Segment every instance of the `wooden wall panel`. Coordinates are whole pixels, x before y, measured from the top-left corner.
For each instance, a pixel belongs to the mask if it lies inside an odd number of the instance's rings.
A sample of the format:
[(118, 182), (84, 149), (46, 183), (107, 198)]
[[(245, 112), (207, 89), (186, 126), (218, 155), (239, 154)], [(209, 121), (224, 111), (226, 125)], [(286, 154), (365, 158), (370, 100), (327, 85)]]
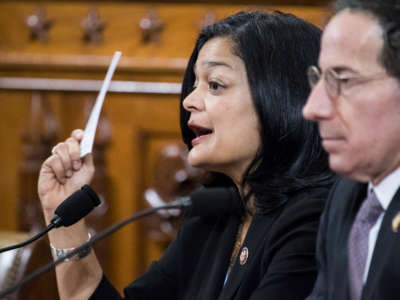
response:
[[(0, 28), (0, 50), (6, 52), (18, 52), (41, 53), (63, 54), (74, 53), (93, 55), (108, 55), (116, 50), (120, 50), (127, 55), (139, 57), (188, 57), (192, 49), (194, 41), (199, 31), (199, 23), (204, 17), (207, 12), (215, 12), (217, 20), (241, 10), (252, 10), (257, 9), (278, 10), (294, 13), (319, 25), (323, 24), (325, 16), (320, 7), (315, 7), (282, 5), (278, 6), (244, 5), (215, 5), (155, 4), (150, 2), (149, 4), (99, 2), (91, 1), (90, 3), (82, 2), (69, 3), (65, 1), (18, 2), (10, 1), (0, 2), (0, 18), (5, 25)], [(82, 33), (81, 22), (91, 7), (97, 7), (101, 18), (107, 23), (104, 33), (104, 43), (100, 46), (82, 43)], [(53, 24), (49, 31), (49, 39), (47, 43), (42, 43), (30, 40), (26, 19), (38, 8), (38, 3), (45, 8), (48, 18), (53, 20)], [(139, 24), (141, 19), (145, 18), (151, 9), (155, 9), (159, 19), (165, 23), (160, 44), (156, 47), (152, 44), (143, 44)]]
[[(148, 95), (138, 95), (112, 94), (106, 99), (102, 114), (106, 116), (112, 125), (112, 142), (106, 154), (107, 163), (113, 194), (109, 201), (111, 217), (114, 222), (128, 216), (134, 212), (144, 208), (143, 199), (144, 187), (151, 184), (152, 163), (157, 155), (157, 150), (168, 141), (179, 139), (178, 118), (178, 109), (179, 102), (176, 95), (162, 97), (155, 95), (150, 99)], [(28, 111), (31, 99), (31, 94), (21, 95), (21, 92), (0, 92), (0, 110), (3, 116), (0, 128), (0, 134), (4, 138), (0, 151), (0, 163), (2, 171), (0, 177), (1, 188), (3, 195), (0, 225), (1, 230), (14, 230), (18, 228), (17, 211), (17, 203), (19, 186), (18, 177), (18, 170), (22, 159), (20, 133), (27, 125)], [(146, 255), (147, 247), (144, 234), (140, 232), (139, 223), (129, 226), (103, 242), (112, 245), (111, 258), (115, 267), (111, 272), (110, 277), (120, 287), (127, 284), (129, 280), (138, 276), (147, 267), (150, 257), (154, 259), (154, 255)], [(73, 128), (84, 127), (82, 108), (82, 102), (90, 95), (73, 93), (50, 93), (46, 95), (50, 100), (51, 106), (60, 124), (60, 138), (65, 139)]]
[(17, 227), (17, 200), (19, 187), (18, 184), (18, 174), (19, 162), (21, 159), (21, 144), (20, 133), (24, 125), (24, 121), (28, 112), (31, 95), (29, 92), (21, 93), (22, 92), (14, 93), (0, 91), (0, 110), (1, 114), (0, 131), (1, 140), (0, 153), (0, 180), (1, 202), (0, 228), (4, 230), (15, 230)]
[[(154, 151), (152, 147), (153, 142), (161, 142), (166, 139), (179, 138), (178, 119), (178, 103), (177, 96), (163, 97), (156, 97), (151, 100), (138, 96), (131, 97), (131, 99), (113, 99), (113, 103), (107, 102), (106, 111), (113, 126), (113, 133), (114, 141), (107, 154), (109, 164), (117, 167), (110, 170), (110, 177), (119, 179), (113, 182), (114, 195), (118, 202), (115, 213), (120, 217), (129, 215), (133, 212), (144, 209), (143, 194), (151, 170), (149, 161), (153, 161)], [(121, 278), (117, 281), (127, 283), (125, 278), (134, 278), (144, 271), (148, 264), (146, 257), (146, 238), (140, 230), (140, 222), (130, 226), (116, 236), (119, 252), (116, 263), (118, 274)], [(128, 113), (121, 115), (123, 111)]]

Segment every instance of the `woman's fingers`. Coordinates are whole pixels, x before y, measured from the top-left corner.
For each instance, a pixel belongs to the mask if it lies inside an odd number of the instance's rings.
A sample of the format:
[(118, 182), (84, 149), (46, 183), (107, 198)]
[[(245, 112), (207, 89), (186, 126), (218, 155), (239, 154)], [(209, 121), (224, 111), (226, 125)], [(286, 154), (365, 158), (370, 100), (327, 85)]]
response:
[(60, 202), (77, 189), (79, 189), (82, 185), (90, 183), (94, 172), (93, 158), (90, 154), (83, 158), (80, 157), (80, 142), (83, 136), (83, 130), (74, 130), (69, 138), (53, 147), (52, 154), (42, 165), (39, 177), (38, 186), (38, 190), (42, 203), (43, 208), (51, 214)]
[(68, 146), (69, 153), (71, 161), (72, 169), (74, 171), (78, 171), (82, 165), (80, 155), (80, 146), (79, 142), (76, 138), (72, 137), (71, 137), (66, 140), (66, 143)]
[(72, 131), (71, 136), (72, 137), (79, 141), (79, 142), (83, 139), (84, 131), (81, 129), (76, 129)]
[(70, 137), (64, 142), (58, 144), (52, 149), (52, 154), (58, 157), (63, 167), (64, 171), (64, 176), (61, 176), (61, 171), (58, 160), (57, 163), (57, 172), (58, 170), (57, 178), (65, 177), (68, 178), (72, 177), (75, 171), (79, 171), (82, 165), (82, 162), (80, 156), (80, 139), (83, 135), (83, 131), (79, 130), (74, 130)]
[(60, 156), (58, 155), (52, 155), (46, 162), (46, 164), (52, 171), (58, 182), (62, 183), (60, 184), (65, 184), (67, 179), (65, 168)]
[(93, 154), (91, 153), (87, 154), (83, 159), (84, 163), (87, 168), (89, 172), (93, 174), (95, 170), (95, 168), (93, 158)]
[(59, 143), (53, 148), (52, 153), (53, 154), (47, 162), (48, 167), (54, 172), (55, 177), (61, 184), (65, 184), (75, 173), (77, 176), (74, 180), (90, 181), (91, 177), (94, 172), (93, 156), (90, 153), (83, 158), (80, 157), (80, 143), (83, 136), (83, 131), (78, 129), (73, 131), (70, 137), (65, 142)]
[(72, 176), (73, 174), (72, 165), (72, 161), (70, 153), (68, 144), (66, 142), (57, 144), (53, 151), (55, 156), (57, 156), (60, 160), (63, 166), (64, 174), (65, 172), (64, 176), (68, 178)]

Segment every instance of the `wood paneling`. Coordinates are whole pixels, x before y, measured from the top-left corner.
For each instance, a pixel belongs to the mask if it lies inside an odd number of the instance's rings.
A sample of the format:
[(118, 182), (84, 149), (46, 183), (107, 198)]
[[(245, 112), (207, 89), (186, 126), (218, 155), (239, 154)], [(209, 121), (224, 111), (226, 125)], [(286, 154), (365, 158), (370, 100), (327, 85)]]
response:
[[(94, 2), (71, 2), (58, 1), (24, 2), (5, 1), (0, 3), (0, 18), (3, 24), (8, 24), (0, 28), (0, 50), (4, 52), (11, 52), (48, 53), (62, 55), (72, 53), (95, 55), (109, 55), (116, 50), (121, 50), (125, 56), (144, 57), (171, 57), (186, 58), (190, 53), (199, 30), (199, 24), (207, 12), (214, 12), (217, 18), (220, 19), (240, 10), (256, 9), (279, 10), (287, 12), (292, 12), (299, 16), (307, 19), (316, 24), (322, 25), (324, 21), (324, 14), (320, 7), (308, 6), (296, 6), (284, 5), (276, 6), (254, 5), (227, 5), (171, 4), (167, 5), (150, 3), (146, 4), (130, 3)], [(101, 17), (107, 24), (104, 34), (104, 43), (100, 46), (84, 43), (82, 39), (83, 33), (81, 26), (81, 21), (87, 14), (90, 8), (95, 6), (98, 10)], [(49, 42), (30, 41), (29, 36), (29, 30), (25, 20), (38, 8), (38, 2), (46, 10), (48, 18), (54, 19), (53, 26), (49, 29)], [(165, 24), (160, 44), (156, 46), (143, 43), (139, 22), (146, 17), (150, 9), (155, 9), (159, 17)]]

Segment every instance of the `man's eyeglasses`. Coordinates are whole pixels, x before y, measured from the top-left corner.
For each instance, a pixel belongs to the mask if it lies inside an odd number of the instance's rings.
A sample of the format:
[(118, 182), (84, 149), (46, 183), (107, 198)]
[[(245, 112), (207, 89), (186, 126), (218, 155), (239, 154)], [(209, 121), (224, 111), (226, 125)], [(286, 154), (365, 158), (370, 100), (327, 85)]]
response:
[(351, 77), (347, 75), (340, 75), (334, 70), (330, 68), (322, 73), (320, 69), (316, 66), (310, 66), (307, 71), (307, 75), (308, 79), (311, 89), (315, 87), (322, 78), (327, 92), (330, 97), (335, 99), (341, 95), (347, 96), (347, 92), (350, 87), (359, 84), (365, 83), (369, 81), (381, 79), (388, 75), (385, 73), (380, 73), (370, 76), (355, 76)]

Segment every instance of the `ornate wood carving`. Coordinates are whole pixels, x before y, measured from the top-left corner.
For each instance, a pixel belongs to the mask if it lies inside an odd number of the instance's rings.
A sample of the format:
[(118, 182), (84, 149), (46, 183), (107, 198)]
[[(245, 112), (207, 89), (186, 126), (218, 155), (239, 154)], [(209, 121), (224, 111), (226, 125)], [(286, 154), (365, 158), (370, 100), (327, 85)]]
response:
[(26, 23), (30, 29), (30, 39), (33, 40), (38, 40), (41, 42), (47, 42), (49, 39), (49, 31), (52, 26), (54, 22), (52, 19), (47, 18), (47, 15), (45, 10), (43, 7), (39, 6), (32, 15), (28, 16), (27, 20), (26, 18)]
[(55, 117), (50, 108), (46, 95), (35, 91), (32, 96), (31, 105), (26, 127), (22, 134), (22, 144), (23, 158), (20, 167), (19, 174), (20, 180), (18, 213), (19, 215), (19, 229), (25, 231), (36, 231), (44, 226), (42, 211), (37, 193), (37, 183), (40, 167), (43, 161), (49, 156), (51, 147), (56, 143), (58, 131), (58, 124)]
[(147, 17), (141, 19), (139, 25), (141, 29), (142, 33), (142, 39), (143, 43), (147, 44), (148, 43), (152, 43), (159, 44), (161, 41), (161, 35), (163, 30), (165, 26), (163, 21), (161, 21), (158, 17), (157, 12), (154, 8), (148, 12), (148, 13)]
[(103, 42), (103, 32), (106, 26), (106, 23), (101, 20), (100, 15), (98, 9), (92, 7), (89, 11), (87, 16), (82, 20), (81, 25), (83, 29), (83, 39), (84, 41), (92, 44), (99, 45)]
[[(194, 168), (187, 163), (187, 148), (181, 142), (168, 144), (161, 149), (154, 174), (154, 186), (145, 190), (145, 199), (150, 206), (158, 206), (175, 200), (179, 197), (185, 196), (200, 186), (201, 182), (202, 174), (201, 170)], [(164, 211), (153, 217), (148, 219), (148, 227), (149, 225), (148, 235), (150, 239), (156, 242), (161, 243), (167, 246), (176, 235), (180, 219), (180, 210), (173, 210), (168, 212)]]
[(206, 27), (215, 23), (217, 19), (216, 20), (216, 16), (214, 12), (207, 12), (204, 17), (199, 23), (199, 28), (200, 32), (204, 27)]

